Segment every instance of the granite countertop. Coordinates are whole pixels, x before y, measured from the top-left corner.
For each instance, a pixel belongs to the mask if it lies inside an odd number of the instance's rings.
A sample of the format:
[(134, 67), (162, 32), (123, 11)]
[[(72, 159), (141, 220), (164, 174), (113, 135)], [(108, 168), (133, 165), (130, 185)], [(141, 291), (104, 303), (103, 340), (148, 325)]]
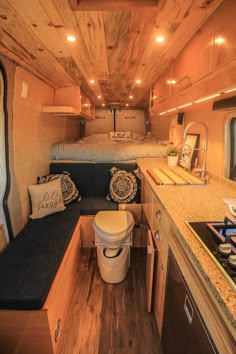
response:
[(146, 171), (150, 168), (160, 168), (167, 167), (167, 163), (166, 159), (154, 159), (149, 158), (136, 160), (142, 172), (148, 180), (151, 187), (163, 205), (174, 227), (175, 232), (182, 241), (182, 245), (189, 248), (196, 265), (201, 268), (201, 273), (205, 279), (206, 286), (208, 286), (213, 293), (228, 319), (232, 327), (236, 329), (236, 294), (234, 290), (224, 277), (200, 243), (186, 224), (185, 221), (223, 221), (225, 216), (234, 219), (223, 199), (236, 199), (236, 183), (227, 179), (210, 176), (209, 182), (205, 185), (190, 185), (186, 186), (180, 185), (176, 186), (166, 185), (157, 185)]

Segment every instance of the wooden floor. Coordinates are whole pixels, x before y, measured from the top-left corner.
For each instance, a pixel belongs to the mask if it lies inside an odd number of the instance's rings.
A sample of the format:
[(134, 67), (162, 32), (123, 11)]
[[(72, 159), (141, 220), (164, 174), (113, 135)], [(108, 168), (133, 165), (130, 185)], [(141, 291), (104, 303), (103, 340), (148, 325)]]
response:
[(126, 279), (121, 284), (108, 284), (103, 281), (100, 276), (97, 264), (95, 248), (83, 248), (81, 251), (81, 260), (78, 271), (78, 282), (70, 304), (70, 310), (68, 316), (68, 320), (64, 327), (59, 345), (58, 354), (136, 354), (162, 354), (160, 347), (160, 343), (155, 320), (153, 313), (148, 313), (146, 303), (145, 280), (145, 249), (132, 249), (131, 256), (131, 267), (128, 272)]

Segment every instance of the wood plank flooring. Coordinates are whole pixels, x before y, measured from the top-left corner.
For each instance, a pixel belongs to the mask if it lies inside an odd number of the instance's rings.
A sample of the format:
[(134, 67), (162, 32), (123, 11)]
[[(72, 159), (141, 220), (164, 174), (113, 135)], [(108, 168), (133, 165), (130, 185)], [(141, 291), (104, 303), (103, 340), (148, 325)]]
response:
[(58, 354), (162, 354), (159, 337), (155, 320), (154, 313), (147, 313), (145, 282), (146, 249), (132, 249), (131, 254), (131, 266), (125, 280), (118, 284), (107, 284), (101, 279), (97, 265), (96, 252), (96, 248), (81, 248), (81, 260), (78, 269), (78, 280), (70, 305), (67, 322), (64, 327), (58, 349)]

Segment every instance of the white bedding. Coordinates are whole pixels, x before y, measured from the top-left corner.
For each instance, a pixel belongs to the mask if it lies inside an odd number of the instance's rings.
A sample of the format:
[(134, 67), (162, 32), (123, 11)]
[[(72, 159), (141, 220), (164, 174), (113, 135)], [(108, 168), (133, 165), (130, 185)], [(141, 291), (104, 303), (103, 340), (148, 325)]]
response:
[(87, 137), (80, 140), (74, 141), (57, 143), (52, 146), (51, 153), (51, 160), (70, 160), (91, 161), (102, 162), (125, 161), (143, 157), (166, 157), (168, 145), (169, 144), (167, 140), (158, 140), (154, 137), (150, 138), (145, 137), (140, 134), (135, 134), (130, 142), (111, 141), (108, 134), (93, 134), (93, 136)]

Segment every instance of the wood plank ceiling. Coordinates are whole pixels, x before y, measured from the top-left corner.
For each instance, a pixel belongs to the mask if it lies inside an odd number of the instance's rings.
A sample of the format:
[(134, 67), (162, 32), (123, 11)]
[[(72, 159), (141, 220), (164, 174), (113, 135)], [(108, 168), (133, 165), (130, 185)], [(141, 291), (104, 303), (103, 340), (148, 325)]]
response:
[[(148, 105), (150, 88), (169, 64), (183, 48), (196, 32), (224, 0), (129, 0), (125, 1), (103, 0), (0, 0), (0, 52), (37, 76), (55, 88), (79, 85), (87, 96), (98, 106), (104, 103), (119, 102), (122, 106), (128, 102), (130, 106), (143, 107)], [(163, 35), (165, 39), (164, 43), (158, 43), (154, 40), (158, 35)], [(73, 35), (77, 38), (75, 42), (70, 42), (66, 39), (68, 35)], [(136, 83), (137, 79), (141, 80), (141, 84)], [(94, 80), (94, 84), (90, 84), (90, 80)], [(132, 95), (133, 99), (128, 98)]]

